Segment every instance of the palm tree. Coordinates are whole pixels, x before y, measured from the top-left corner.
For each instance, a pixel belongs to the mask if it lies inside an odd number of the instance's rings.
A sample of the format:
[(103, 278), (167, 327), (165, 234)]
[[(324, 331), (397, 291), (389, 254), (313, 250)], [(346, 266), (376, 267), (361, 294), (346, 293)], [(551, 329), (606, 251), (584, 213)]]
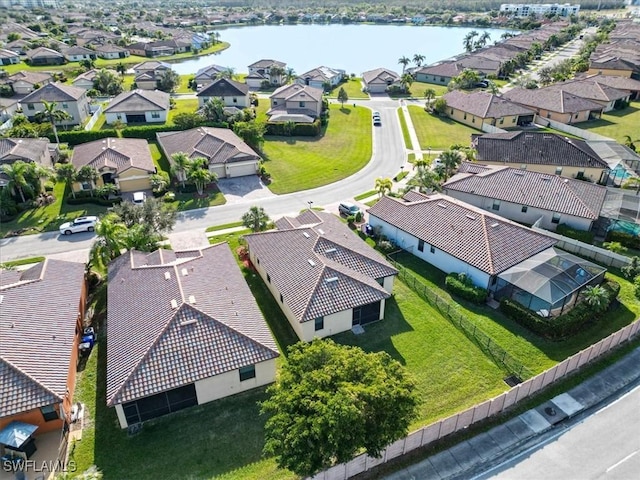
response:
[(404, 73), (401, 78), (400, 81), (401, 86), (405, 92), (409, 91), (411, 86), (414, 81), (414, 79), (412, 75), (408, 73)]
[(499, 89), (495, 82), (491, 81), (492, 80), (487, 80), (487, 84), (488, 84), (487, 90), (492, 94), (496, 95), (499, 93)]
[(477, 41), (474, 44), (474, 49), (478, 49), (483, 47), (487, 44), (490, 39), (490, 34), (486, 31), (484, 31)]
[(408, 57), (404, 56), (402, 56), (397, 62), (403, 66), (402, 74), (404, 75), (406, 67), (411, 61)]
[(640, 141), (640, 139), (632, 140), (631, 136), (627, 135), (625, 135), (624, 138), (624, 145), (626, 146), (633, 151), (636, 152), (636, 147), (634, 143), (634, 142), (639, 141)]
[(219, 79), (224, 78), (233, 80), (235, 77), (235, 69), (232, 67), (228, 67), (217, 73), (216, 78), (217, 79)]
[(126, 240), (127, 228), (121, 221), (119, 216), (114, 213), (107, 213), (96, 225), (95, 230), (97, 238), (91, 250), (90, 256), (92, 264), (106, 266), (113, 259), (120, 255), (120, 250), (126, 247)]
[(187, 168), (187, 179), (192, 182), (193, 182), (196, 187), (198, 195), (202, 196), (206, 185), (213, 182), (217, 181), (217, 176), (209, 171), (207, 167), (207, 159), (198, 156), (191, 161)]
[(29, 171), (29, 165), (25, 162), (19, 160), (11, 164), (5, 164), (1, 166), (1, 170), (8, 178), (7, 186), (12, 192), (17, 191), (20, 196), (22, 203), (26, 202), (24, 192), (30, 190), (30, 186), (27, 180), (27, 178)]
[(286, 82), (288, 83), (292, 82), (295, 78), (296, 77), (296, 73), (294, 69), (290, 67), (286, 69)]
[(427, 107), (429, 109), (431, 105), (431, 101), (436, 97), (436, 92), (433, 88), (429, 88), (425, 90), (424, 95), (426, 99)]
[(440, 179), (436, 172), (435, 172), (426, 166), (421, 165), (417, 167), (416, 174), (407, 182), (407, 186), (404, 192), (417, 188), (422, 193), (430, 193), (434, 191), (438, 191), (440, 188)]
[(413, 59), (413, 63), (419, 68), (425, 60), (426, 58), (424, 55), (420, 54), (414, 54)]
[(443, 180), (447, 180), (451, 175), (456, 168), (458, 167), (462, 160), (462, 155), (458, 151), (452, 150), (447, 150), (449, 151), (442, 152), (440, 156), (441, 161), (444, 168), (444, 176)]
[(587, 286), (583, 293), (586, 303), (590, 306), (596, 311), (601, 311), (605, 308), (608, 297), (606, 290), (602, 286), (598, 285), (596, 286)]
[(75, 193), (73, 189), (73, 183), (77, 178), (77, 171), (75, 167), (72, 163), (57, 163), (55, 167), (57, 179), (58, 181), (65, 182), (67, 186), (71, 192), (73, 198), (76, 198)]
[(76, 178), (79, 181), (88, 183), (90, 186), (90, 193), (92, 197), (95, 189), (95, 183), (98, 177), (98, 173), (96, 169), (89, 165), (84, 165), (77, 171)]
[(280, 85), (282, 82), (282, 76), (286, 73), (285, 69), (277, 65), (275, 65), (270, 68), (269, 74), (270, 78), (272, 84), (276, 84)]
[(473, 50), (474, 46), (474, 38), (480, 34), (477, 31), (473, 30), (466, 35), (463, 40), (463, 46), (464, 44), (465, 51), (470, 52)]
[(71, 119), (71, 115), (66, 112), (62, 110), (57, 109), (57, 102), (48, 102), (44, 100), (42, 101), (44, 108), (44, 110), (36, 114), (35, 117), (37, 121), (47, 121), (51, 123), (57, 145), (59, 145), (59, 139), (57, 131), (56, 122), (60, 122)]
[(380, 177), (375, 180), (375, 187), (378, 192), (380, 197), (391, 191), (393, 184), (391, 179), (389, 178), (384, 178)]
[(269, 216), (265, 212), (263, 208), (258, 206), (252, 206), (242, 217), (242, 222), (245, 227), (250, 229), (254, 232), (258, 232), (266, 230), (270, 220)]
[(171, 157), (173, 165), (171, 167), (171, 172), (180, 182), (182, 187), (184, 188), (186, 179), (186, 171), (190, 163), (190, 160), (186, 153), (182, 152), (177, 152), (173, 154), (172, 153)]

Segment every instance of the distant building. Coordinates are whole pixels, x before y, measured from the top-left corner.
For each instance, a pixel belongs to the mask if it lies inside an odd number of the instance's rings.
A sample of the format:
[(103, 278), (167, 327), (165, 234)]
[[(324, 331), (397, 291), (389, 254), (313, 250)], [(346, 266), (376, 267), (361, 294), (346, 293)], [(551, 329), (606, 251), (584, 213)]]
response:
[(37, 8), (49, 8), (56, 9), (60, 8), (59, 0), (0, 0), (0, 7), (9, 8), (16, 6), (20, 6), (24, 8), (28, 8), (32, 9)]
[(577, 15), (580, 9), (580, 4), (572, 5), (568, 3), (562, 4), (554, 3), (552, 4), (546, 3), (544, 4), (502, 4), (500, 8), (500, 13), (507, 15), (512, 15), (518, 17), (526, 17), (532, 14), (539, 16), (548, 14), (566, 17), (573, 15)]

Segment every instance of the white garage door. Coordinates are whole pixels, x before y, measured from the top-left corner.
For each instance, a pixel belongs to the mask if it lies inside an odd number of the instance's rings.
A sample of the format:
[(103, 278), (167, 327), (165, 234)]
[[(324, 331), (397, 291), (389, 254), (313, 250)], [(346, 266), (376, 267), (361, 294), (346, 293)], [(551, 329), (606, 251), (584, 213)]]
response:
[(236, 177), (256, 174), (256, 164), (253, 162), (249, 163), (229, 164), (227, 167), (228, 177), (233, 178), (231, 177)]

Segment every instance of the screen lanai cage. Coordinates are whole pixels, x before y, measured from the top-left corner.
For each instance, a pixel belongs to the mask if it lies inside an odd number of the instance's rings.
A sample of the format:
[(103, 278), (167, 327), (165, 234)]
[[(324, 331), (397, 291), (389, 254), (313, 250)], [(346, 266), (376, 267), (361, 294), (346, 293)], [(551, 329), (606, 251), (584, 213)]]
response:
[(519, 303), (543, 317), (556, 317), (567, 311), (577, 303), (580, 294), (587, 286), (600, 284), (603, 280), (607, 269), (576, 256), (555, 248), (551, 248), (537, 254), (499, 274), (495, 285), (494, 298), (499, 299), (508, 298)]

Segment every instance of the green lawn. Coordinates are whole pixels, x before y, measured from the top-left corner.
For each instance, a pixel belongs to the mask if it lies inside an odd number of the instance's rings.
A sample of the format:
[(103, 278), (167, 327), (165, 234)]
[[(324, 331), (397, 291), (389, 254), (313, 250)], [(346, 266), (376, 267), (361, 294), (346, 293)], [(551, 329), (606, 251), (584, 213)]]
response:
[(358, 201), (368, 198), (374, 195), (378, 194), (378, 191), (374, 189), (355, 196), (354, 199)]
[(317, 137), (267, 137), (263, 147), (266, 169), (271, 174), (272, 182), (269, 187), (274, 193), (281, 194), (314, 188), (335, 182), (359, 171), (370, 160), (372, 152), (372, 137), (370, 121), (370, 110), (365, 108), (354, 108), (349, 105), (342, 109), (340, 105), (331, 105), (329, 123), (324, 133)]
[(405, 116), (401, 107), (397, 108), (397, 115), (398, 115), (401, 128), (403, 136), (404, 144), (407, 149), (411, 149), (413, 148), (406, 121)]
[(170, 109), (167, 120), (167, 124), (172, 124), (175, 116), (181, 113), (195, 113), (198, 107), (198, 99), (193, 99), (189, 98), (187, 99), (175, 98), (175, 108)]
[(176, 88), (175, 92), (178, 93), (195, 93), (194, 91), (189, 88), (189, 80), (194, 77), (194, 74), (187, 74), (185, 75), (180, 75), (180, 83), (178, 87)]
[(154, 142), (149, 142), (149, 147), (154, 164), (159, 171), (163, 171), (171, 176), (171, 169), (169, 160), (165, 156), (160, 149), (159, 145), (157, 141), (152, 141)]
[(9, 231), (28, 229), (20, 234), (31, 234), (57, 230), (62, 223), (84, 215), (99, 215), (105, 212), (107, 208), (93, 204), (70, 205), (64, 202), (66, 187), (64, 183), (57, 183), (52, 192), (56, 200), (53, 204), (47, 206), (27, 210), (19, 214), (14, 220), (0, 223), (0, 237), (5, 237)]
[(337, 99), (338, 93), (340, 90), (340, 88), (344, 88), (348, 96), (349, 100), (364, 99), (369, 99), (368, 94), (362, 91), (362, 78), (350, 78), (348, 81), (340, 84), (328, 93), (328, 97), (332, 99)]
[(436, 96), (440, 96), (444, 94), (448, 91), (447, 87), (445, 86), (429, 83), (414, 81), (410, 88), (410, 96), (416, 98), (425, 98), (425, 91), (428, 89), (432, 89), (436, 92)]
[(175, 192), (175, 200), (168, 203), (175, 205), (178, 211), (182, 211), (215, 206), (226, 204), (226, 200), (224, 196), (214, 184), (204, 191), (206, 195), (202, 197), (199, 197), (196, 192), (190, 193), (185, 193)]
[(225, 224), (218, 225), (209, 227), (204, 231), (206, 232), (211, 232), (229, 229), (230, 228), (234, 228), (238, 227), (243, 226), (243, 222), (240, 220), (241, 221), (232, 222)]
[(480, 133), (481, 131), (464, 125), (446, 117), (440, 117), (428, 113), (421, 107), (409, 104), (408, 108), (413, 124), (417, 134), (421, 149), (425, 150), (429, 148), (436, 150), (442, 150), (447, 149), (452, 145), (458, 143), (466, 145), (470, 143), (470, 137), (472, 133)]
[[(626, 135), (630, 135), (633, 141), (640, 140), (640, 101), (636, 101), (631, 103), (629, 107), (623, 110), (616, 110), (603, 114), (602, 119), (579, 123), (578, 127), (592, 132), (612, 138), (623, 144)], [(635, 142), (637, 143), (640, 148), (640, 142)]]

